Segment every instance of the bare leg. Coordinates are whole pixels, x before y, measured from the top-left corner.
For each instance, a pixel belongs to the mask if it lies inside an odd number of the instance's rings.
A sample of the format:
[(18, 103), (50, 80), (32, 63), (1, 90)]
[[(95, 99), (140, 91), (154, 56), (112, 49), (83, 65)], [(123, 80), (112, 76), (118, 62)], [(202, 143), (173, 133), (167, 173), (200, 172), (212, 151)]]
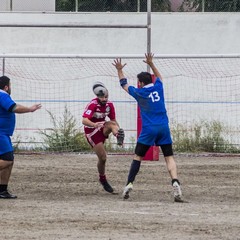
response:
[(173, 157), (174, 156), (167, 156), (169, 157), (165, 157), (166, 165), (167, 163), (167, 168), (171, 177), (172, 181), (173, 191), (174, 197), (174, 201), (177, 202), (183, 202), (182, 197), (182, 193), (179, 180), (178, 181), (177, 172), (177, 168), (176, 163)]
[(11, 173), (13, 165), (13, 161), (0, 160), (0, 184), (3, 185), (8, 185), (9, 180)]
[(177, 179), (177, 167), (174, 159), (173, 156), (167, 156), (169, 157), (165, 157), (165, 159), (168, 171), (171, 177), (171, 179)]
[(0, 171), (1, 172), (0, 177), (0, 184), (7, 185), (8, 185), (8, 184), (11, 174), (13, 166), (13, 162), (11, 162), (12, 164)]
[(13, 161), (8, 161), (0, 160), (0, 198), (10, 199), (14, 199), (18, 197), (17, 196), (12, 194), (8, 192), (7, 187), (8, 189), (8, 184), (11, 174), (13, 166)]
[(112, 132), (113, 134), (117, 139), (117, 145), (122, 146), (123, 146), (124, 138), (125, 137), (124, 130), (121, 128), (119, 126), (115, 121), (109, 121), (105, 123), (103, 131), (104, 135), (107, 136)]
[(99, 143), (93, 147), (93, 149), (95, 152), (98, 158), (98, 164), (97, 162), (98, 171), (100, 175), (105, 175), (105, 172), (106, 158), (107, 155), (105, 149), (103, 142)]
[(0, 171), (4, 169), (10, 167), (8, 166), (13, 165), (13, 162), (11, 161), (1, 160), (0, 158)]
[(93, 149), (98, 157), (98, 161), (97, 166), (99, 174), (99, 180), (103, 187), (105, 191), (110, 192), (108, 193), (113, 193), (114, 190), (113, 189), (109, 184), (107, 181), (105, 173), (106, 163), (107, 156), (104, 145), (102, 142), (94, 146)]
[(105, 123), (103, 131), (104, 135), (107, 136), (112, 132), (115, 137), (118, 132), (119, 128), (119, 127), (117, 123), (113, 121), (109, 121)]

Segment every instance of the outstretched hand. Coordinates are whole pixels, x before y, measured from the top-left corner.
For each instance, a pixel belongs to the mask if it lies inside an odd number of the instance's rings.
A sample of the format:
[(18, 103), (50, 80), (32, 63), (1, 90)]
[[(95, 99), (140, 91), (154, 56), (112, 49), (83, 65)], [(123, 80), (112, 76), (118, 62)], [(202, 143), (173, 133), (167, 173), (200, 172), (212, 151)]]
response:
[(154, 55), (153, 53), (145, 53), (145, 55), (146, 59), (142, 61), (149, 65), (151, 65), (153, 63), (153, 59)]
[(116, 67), (117, 70), (122, 70), (126, 65), (126, 63), (124, 64), (121, 63), (121, 58), (118, 58), (113, 61), (115, 62), (111, 64)]
[(30, 107), (30, 112), (33, 112), (41, 108), (43, 106), (40, 104), (34, 104), (34, 105)]

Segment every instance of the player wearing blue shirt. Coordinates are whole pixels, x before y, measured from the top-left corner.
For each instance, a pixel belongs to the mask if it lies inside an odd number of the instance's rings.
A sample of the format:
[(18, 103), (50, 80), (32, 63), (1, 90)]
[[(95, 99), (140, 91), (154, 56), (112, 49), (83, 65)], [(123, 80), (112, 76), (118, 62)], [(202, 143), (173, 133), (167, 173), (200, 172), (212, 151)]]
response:
[(9, 193), (8, 188), (8, 184), (10, 177), (13, 165), (14, 159), (13, 149), (11, 141), (10, 136), (12, 136), (15, 128), (15, 113), (22, 113), (33, 112), (41, 108), (41, 104), (36, 104), (30, 107), (26, 107), (15, 103), (10, 96), (11, 92), (11, 88), (10, 79), (3, 75), (0, 79), (0, 199), (6, 199), (17, 198), (17, 196)]
[(177, 169), (175, 161), (173, 157), (172, 142), (168, 121), (167, 112), (165, 106), (162, 79), (161, 75), (155, 66), (152, 60), (154, 55), (150, 53), (144, 55), (147, 58), (143, 61), (150, 66), (156, 78), (155, 83), (152, 83), (152, 77), (150, 73), (146, 72), (142, 72), (137, 75), (138, 81), (140, 88), (136, 88), (128, 85), (127, 80), (124, 75), (122, 70), (126, 64), (122, 64), (120, 59), (116, 59), (113, 64), (116, 67), (121, 87), (128, 93), (135, 98), (138, 103), (140, 110), (142, 121), (142, 129), (137, 141), (135, 149), (135, 155), (130, 168), (127, 183), (123, 192), (123, 199), (129, 199), (129, 193), (133, 188), (133, 183), (139, 171), (142, 159), (146, 154), (149, 148), (154, 145), (161, 147), (172, 182), (174, 198), (174, 202), (183, 202), (182, 198), (182, 194), (179, 181), (177, 175)]
[[(150, 83), (141, 88), (136, 88), (132, 86), (129, 86), (128, 89), (129, 94), (136, 99), (140, 107), (143, 124), (147, 125), (151, 124), (152, 125), (156, 125), (168, 123), (168, 118), (166, 112), (165, 104), (164, 102), (163, 87), (162, 83), (159, 78), (157, 78), (154, 84)], [(151, 79), (151, 75), (148, 73), (141, 73), (137, 76), (140, 78), (144, 78), (145, 76)]]

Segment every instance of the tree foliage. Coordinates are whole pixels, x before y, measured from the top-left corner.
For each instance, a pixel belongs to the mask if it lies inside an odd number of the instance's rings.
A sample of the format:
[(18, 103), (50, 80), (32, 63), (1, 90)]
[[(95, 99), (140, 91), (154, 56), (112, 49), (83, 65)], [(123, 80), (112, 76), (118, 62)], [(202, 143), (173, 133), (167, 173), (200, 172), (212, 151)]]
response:
[(184, 0), (180, 8), (180, 11), (195, 11), (214, 12), (239, 12), (240, 10), (240, 0)]
[[(145, 0), (139, 0), (141, 1), (135, 0), (78, 0), (77, 4), (79, 5), (77, 7), (79, 12), (104, 12), (108, 11), (115, 12), (136, 12), (138, 9), (138, 4), (140, 4), (140, 11), (147, 11), (147, 1)], [(152, 11), (155, 12), (164, 12), (171, 11), (171, 2), (168, 0), (152, 0)], [(75, 11), (76, 9), (76, 0), (56, 0), (56, 11)]]
[[(77, 7), (79, 12), (108, 12), (106, 11), (115, 12), (135, 12), (139, 11), (138, 4), (141, 12), (147, 12), (147, 0), (76, 0), (60, 0), (56, 0), (56, 11), (70, 11), (75, 12)], [(183, 0), (182, 4), (179, 9), (179, 11), (195, 11), (200, 12), (204, 10), (206, 12), (240, 12), (240, 0)], [(171, 12), (171, 5), (175, 0), (151, 0), (152, 6), (151, 5), (152, 12)]]

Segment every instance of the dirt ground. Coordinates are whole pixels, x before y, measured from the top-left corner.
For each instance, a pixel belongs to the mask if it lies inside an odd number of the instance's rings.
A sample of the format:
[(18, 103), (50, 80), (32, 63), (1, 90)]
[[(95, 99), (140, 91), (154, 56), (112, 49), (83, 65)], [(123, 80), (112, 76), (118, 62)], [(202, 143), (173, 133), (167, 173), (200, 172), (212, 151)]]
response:
[(140, 240), (169, 239), (174, 240), (197, 239), (236, 240), (240, 238), (240, 156), (210, 156), (202, 154), (196, 155), (176, 155), (175, 157), (178, 167), (179, 179), (181, 180), (184, 197), (189, 203), (174, 203), (170, 181), (164, 161), (161, 156), (160, 161), (144, 161), (134, 184), (134, 188), (128, 200), (123, 200), (121, 196), (127, 177), (130, 164), (132, 160), (132, 155), (109, 155), (107, 165), (107, 176), (118, 194), (110, 194), (104, 191), (98, 182), (98, 178), (95, 155), (87, 154), (39, 155), (15, 155), (15, 163), (9, 186), (11, 191), (19, 196), (17, 200), (0, 200), (0, 239), (25, 240), (81, 239), (128, 240), (135, 239)]

